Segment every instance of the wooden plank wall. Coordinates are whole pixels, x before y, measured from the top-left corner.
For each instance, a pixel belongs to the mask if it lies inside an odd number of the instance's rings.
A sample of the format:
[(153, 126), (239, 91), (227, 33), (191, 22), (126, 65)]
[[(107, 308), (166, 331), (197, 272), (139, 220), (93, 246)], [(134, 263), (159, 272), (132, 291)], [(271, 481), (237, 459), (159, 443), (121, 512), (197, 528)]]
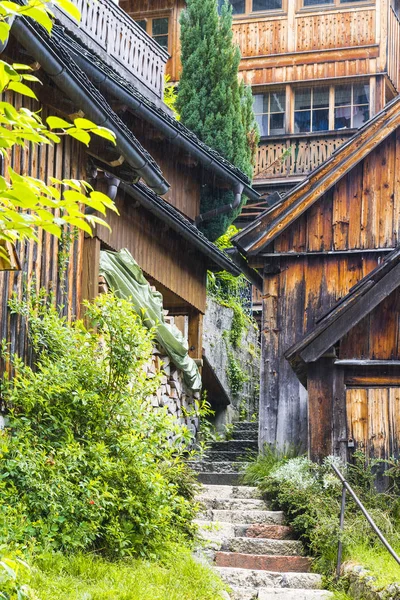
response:
[(147, 276), (160, 283), (182, 299), (182, 306), (188, 304), (203, 313), (205, 312), (206, 292), (206, 267), (197, 250), (153, 215), (141, 207), (130, 198), (119, 192), (117, 199), (117, 205), (123, 218), (110, 214), (108, 222), (112, 229), (112, 233), (103, 228), (98, 228), (98, 235), (102, 242), (114, 250), (128, 249)]
[(356, 442), (356, 447), (362, 450), (369, 456), (379, 458), (386, 458), (399, 455), (400, 425), (400, 387), (366, 387), (364, 388), (348, 388), (346, 392), (346, 403), (348, 430), (348, 436)]
[(316, 203), (291, 226), (285, 230), (275, 242), (274, 251), (278, 253), (285, 252), (314, 252), (351, 250), (373, 248), (395, 248), (399, 242), (400, 215), (400, 129), (381, 144), (360, 164), (352, 168), (349, 174), (342, 178), (333, 190)]
[[(8, 302), (14, 293), (20, 301), (26, 294), (27, 290), (33, 289), (37, 292), (42, 288), (54, 293), (54, 302), (64, 306), (63, 312), (70, 319), (80, 314), (82, 257), (83, 235), (74, 233), (67, 235), (61, 241), (39, 230), (39, 242), (21, 242), (16, 247), (22, 268), (21, 272), (0, 272), (0, 338), (11, 342), (11, 350), (27, 356), (29, 348), (26, 333), (26, 326), (24, 320), (9, 313)], [(3, 165), (3, 174), (9, 165), (21, 174), (25, 173), (46, 180), (51, 176), (61, 179), (66, 178), (84, 179), (86, 160), (82, 144), (66, 137), (61, 143), (53, 146), (39, 146), (13, 147), (9, 162)], [(41, 115), (44, 120), (47, 115), (46, 107), (41, 107), (33, 100), (23, 98), (23, 106), (35, 110), (43, 109)], [(21, 107), (22, 96), (15, 94), (8, 97), (9, 101), (17, 108)]]

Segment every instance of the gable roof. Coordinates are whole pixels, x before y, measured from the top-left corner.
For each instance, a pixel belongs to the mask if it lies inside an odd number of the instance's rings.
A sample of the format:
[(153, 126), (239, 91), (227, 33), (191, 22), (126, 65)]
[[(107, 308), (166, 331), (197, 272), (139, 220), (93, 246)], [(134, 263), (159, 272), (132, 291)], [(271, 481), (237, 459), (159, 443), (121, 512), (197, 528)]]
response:
[(352, 288), (348, 294), (317, 322), (316, 326), (299, 341), (285, 352), (285, 356), (301, 379), (304, 380), (306, 371), (306, 365), (317, 360), (324, 354), (400, 285), (400, 246), (385, 257), (382, 263)]
[(133, 112), (162, 132), (171, 144), (179, 146), (197, 158), (204, 168), (212, 172), (220, 178), (229, 181), (232, 185), (239, 184), (243, 185), (243, 193), (249, 198), (255, 200), (260, 199), (260, 194), (252, 188), (249, 178), (241, 171), (216, 151), (204, 143), (189, 129), (145, 96), (130, 82), (125, 79), (102, 60), (102, 58), (84, 45), (82, 41), (73, 36), (73, 29), (68, 36), (61, 28), (56, 26), (52, 32), (57, 41), (74, 59), (100, 89), (117, 98)]
[(360, 162), (395, 130), (400, 124), (400, 96), (397, 96), (379, 113), (358, 130), (349, 140), (333, 153), (329, 159), (316, 169), (303, 181), (287, 194), (278, 202), (261, 214), (258, 219), (233, 238), (233, 243), (248, 255), (257, 255), (320, 198), (335, 185), (338, 181)]

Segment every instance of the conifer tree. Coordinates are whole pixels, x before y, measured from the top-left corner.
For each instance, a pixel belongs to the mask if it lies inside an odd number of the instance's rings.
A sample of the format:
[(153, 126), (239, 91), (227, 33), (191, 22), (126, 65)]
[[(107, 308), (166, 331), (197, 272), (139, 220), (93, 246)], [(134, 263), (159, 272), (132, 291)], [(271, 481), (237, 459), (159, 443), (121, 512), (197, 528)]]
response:
[[(251, 89), (239, 83), (238, 74), (240, 55), (238, 47), (233, 44), (232, 23), (232, 10), (228, 1), (223, 4), (219, 17), (216, 0), (187, 0), (187, 8), (183, 12), (181, 18), (181, 55), (182, 67), (177, 102), (177, 108), (181, 116), (181, 121), (203, 141), (217, 151), (251, 178), (253, 169), (254, 147), (258, 140), (258, 131), (253, 113)], [(202, 213), (233, 201), (233, 193), (229, 191), (221, 191), (216, 195), (207, 185), (203, 188), (201, 202)], [(203, 231), (213, 240), (223, 234), (239, 212), (240, 208), (233, 213), (221, 215), (212, 221), (204, 224)]]

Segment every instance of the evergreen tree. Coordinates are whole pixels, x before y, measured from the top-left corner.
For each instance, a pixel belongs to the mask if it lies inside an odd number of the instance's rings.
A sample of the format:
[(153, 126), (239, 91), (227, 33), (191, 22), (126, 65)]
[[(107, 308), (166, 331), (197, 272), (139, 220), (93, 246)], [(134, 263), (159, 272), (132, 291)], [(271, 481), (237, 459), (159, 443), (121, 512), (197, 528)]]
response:
[[(251, 179), (253, 169), (254, 147), (258, 140), (258, 132), (253, 112), (251, 90), (238, 80), (238, 73), (240, 54), (238, 47), (233, 44), (232, 23), (232, 10), (228, 1), (222, 6), (221, 17), (218, 13), (216, 0), (187, 0), (187, 7), (181, 17), (181, 55), (182, 67), (177, 102), (177, 108), (181, 116), (181, 121), (202, 140), (239, 168)], [(202, 191), (201, 206), (202, 213), (233, 201), (233, 192), (221, 190), (218, 194), (205, 184)], [(233, 213), (221, 215), (212, 221), (204, 223), (203, 230), (210, 239), (215, 239), (222, 235), (240, 211), (240, 207)]]

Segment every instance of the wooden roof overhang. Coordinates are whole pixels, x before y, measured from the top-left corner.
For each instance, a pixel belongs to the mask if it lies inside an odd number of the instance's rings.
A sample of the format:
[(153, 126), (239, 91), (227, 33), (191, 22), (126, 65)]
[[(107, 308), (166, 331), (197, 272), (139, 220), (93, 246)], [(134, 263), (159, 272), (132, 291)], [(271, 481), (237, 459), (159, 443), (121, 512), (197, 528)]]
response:
[[(385, 258), (380, 265), (353, 287), (348, 294), (317, 322), (316, 326), (299, 341), (285, 352), (285, 357), (290, 363), (303, 384), (307, 382), (307, 365), (316, 361), (328, 352), (345, 335), (398, 287), (400, 286), (400, 246)], [(381, 361), (373, 361), (377, 364)]]
[(288, 193), (278, 202), (261, 214), (259, 218), (232, 239), (233, 243), (243, 252), (249, 256), (255, 256), (263, 253), (266, 247), (328, 191), (344, 176), (367, 156), (400, 125), (400, 96), (396, 96), (383, 110), (370, 120), (361, 128), (324, 163), (310, 174), (307, 178)]

